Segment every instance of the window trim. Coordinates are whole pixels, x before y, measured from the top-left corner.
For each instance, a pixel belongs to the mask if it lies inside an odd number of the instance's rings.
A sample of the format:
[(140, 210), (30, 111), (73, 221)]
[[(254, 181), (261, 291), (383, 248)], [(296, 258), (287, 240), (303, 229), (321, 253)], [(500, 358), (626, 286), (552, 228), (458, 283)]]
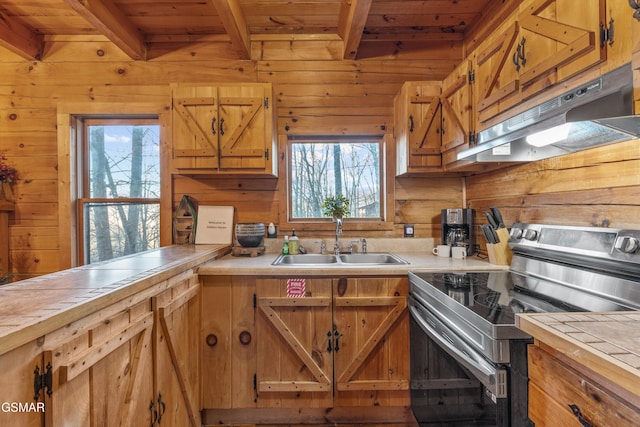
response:
[[(171, 188), (170, 156), (171, 150), (170, 105), (166, 103), (152, 102), (137, 103), (133, 102), (62, 102), (57, 105), (57, 123), (58, 173), (58, 221), (59, 265), (60, 270), (79, 266), (77, 208), (79, 197), (77, 179), (80, 174), (77, 158), (79, 154), (77, 145), (78, 141), (79, 120), (92, 117), (119, 117), (129, 116), (157, 118), (160, 129), (160, 181), (161, 189)], [(172, 245), (172, 191), (161, 191), (160, 200), (160, 246)]]
[(286, 172), (285, 187), (286, 201), (284, 210), (287, 223), (293, 226), (298, 227), (303, 224), (310, 224), (319, 225), (332, 223), (332, 218), (292, 218), (292, 200), (291, 196), (292, 192), (292, 163), (291, 159), (292, 153), (292, 145), (297, 142), (322, 143), (341, 142), (339, 143), (360, 142), (377, 143), (379, 146), (380, 166), (380, 217), (372, 218), (348, 218), (347, 223), (354, 225), (359, 229), (369, 229), (372, 225), (374, 229), (380, 229), (382, 225), (387, 224), (387, 215), (389, 211), (387, 204), (387, 199), (389, 195), (387, 190), (388, 182), (388, 139), (386, 135), (286, 135), (286, 153), (284, 157), (286, 162)]

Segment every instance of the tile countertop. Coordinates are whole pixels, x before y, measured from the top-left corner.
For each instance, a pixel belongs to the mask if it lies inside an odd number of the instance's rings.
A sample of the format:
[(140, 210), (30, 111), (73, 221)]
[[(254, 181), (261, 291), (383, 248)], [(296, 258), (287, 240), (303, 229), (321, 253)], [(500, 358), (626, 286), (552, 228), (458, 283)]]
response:
[(226, 245), (179, 245), (160, 248), (108, 261), (77, 267), (0, 286), (0, 355), (23, 344), (69, 324), (74, 321), (146, 289), (173, 276), (227, 253), (230, 248)]
[[(438, 257), (432, 254), (433, 239), (412, 239), (367, 239), (368, 253), (383, 252), (390, 252), (410, 263), (401, 265), (347, 265), (341, 264), (336, 266), (320, 265), (271, 265), (279, 255), (282, 239), (272, 241), (266, 240), (266, 253), (257, 257), (227, 255), (221, 258), (203, 265), (198, 270), (198, 275), (258, 275), (281, 276), (331, 276), (348, 274), (358, 276), (377, 276), (406, 275), (409, 271), (430, 270), (446, 271), (463, 270), (501, 270), (509, 267), (491, 264), (487, 260), (475, 256), (464, 259), (457, 259)], [(310, 253), (319, 254), (319, 241), (313, 239), (301, 240), (301, 244), (308, 249)], [(340, 239), (344, 246), (348, 245), (349, 239)], [(325, 239), (328, 249), (331, 245), (333, 240)], [(356, 253), (360, 253), (359, 246)]]
[(623, 388), (622, 394), (637, 405), (640, 405), (640, 312), (630, 312), (586, 313), (540, 313), (516, 314), (516, 325), (539, 341), (552, 348), (573, 362), (583, 366), (594, 372), (603, 385), (612, 385)]

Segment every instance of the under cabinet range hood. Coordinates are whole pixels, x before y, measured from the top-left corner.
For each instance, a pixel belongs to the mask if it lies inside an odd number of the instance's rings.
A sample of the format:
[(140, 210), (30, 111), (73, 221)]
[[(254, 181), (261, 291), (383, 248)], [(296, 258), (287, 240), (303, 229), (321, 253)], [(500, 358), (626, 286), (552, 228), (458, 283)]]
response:
[(478, 141), (476, 146), (458, 153), (457, 160), (473, 160), (479, 162), (521, 162), (538, 160), (570, 153), (594, 147), (640, 137), (640, 117), (633, 114), (633, 80), (631, 64), (627, 64), (590, 82), (575, 88), (492, 127), (478, 133)]

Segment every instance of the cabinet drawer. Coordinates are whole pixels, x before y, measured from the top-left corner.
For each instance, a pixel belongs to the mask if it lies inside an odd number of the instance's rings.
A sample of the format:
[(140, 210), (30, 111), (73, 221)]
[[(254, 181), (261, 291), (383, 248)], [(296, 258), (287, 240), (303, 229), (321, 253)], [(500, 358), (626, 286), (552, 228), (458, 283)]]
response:
[(580, 373), (537, 346), (531, 345), (528, 350), (529, 386), (529, 416), (535, 423), (537, 427), (546, 426), (580, 426), (578, 419), (573, 413), (569, 405), (577, 405), (584, 419), (596, 427), (601, 426), (631, 427), (640, 425), (640, 409), (626, 402), (602, 385), (597, 383), (590, 378)]

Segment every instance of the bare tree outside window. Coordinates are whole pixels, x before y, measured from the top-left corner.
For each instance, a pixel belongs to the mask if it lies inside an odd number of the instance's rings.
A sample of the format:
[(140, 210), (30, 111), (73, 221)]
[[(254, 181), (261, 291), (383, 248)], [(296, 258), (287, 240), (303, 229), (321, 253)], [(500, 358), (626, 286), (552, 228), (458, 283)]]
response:
[(353, 141), (346, 138), (340, 142), (316, 140), (311, 141), (297, 140), (290, 143), (290, 159), (291, 171), (289, 183), (290, 193), (290, 215), (292, 219), (324, 218), (321, 206), (325, 197), (342, 194), (350, 200), (350, 218), (380, 219), (382, 215), (381, 210), (381, 143), (377, 141)]
[(86, 120), (86, 156), (84, 190), (85, 197), (81, 200), (83, 212), (83, 235), (85, 264), (107, 260), (159, 247), (160, 232), (159, 215), (160, 181), (159, 148), (159, 127), (156, 121), (146, 120), (113, 120)]

